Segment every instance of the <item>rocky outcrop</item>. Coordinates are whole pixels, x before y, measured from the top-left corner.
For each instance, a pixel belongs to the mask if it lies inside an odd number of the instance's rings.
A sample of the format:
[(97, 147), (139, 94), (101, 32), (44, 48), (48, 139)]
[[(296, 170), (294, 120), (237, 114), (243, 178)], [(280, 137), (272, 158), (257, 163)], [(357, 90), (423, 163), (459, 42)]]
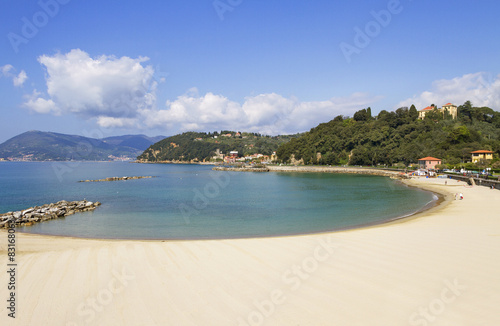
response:
[(90, 180), (82, 180), (78, 182), (103, 182), (112, 181), (131, 180), (149, 178), (153, 178), (153, 176), (135, 176), (129, 177), (126, 176), (122, 177), (109, 177), (104, 179)]
[(56, 203), (46, 204), (42, 206), (36, 206), (20, 211), (11, 212), (0, 214), (0, 228), (7, 228), (10, 220), (12, 220), (16, 226), (29, 226), (35, 223), (41, 222), (53, 219), (62, 218), (80, 212), (92, 211), (102, 204), (99, 202), (93, 202), (85, 200), (81, 201), (73, 201), (69, 202), (64, 200)]

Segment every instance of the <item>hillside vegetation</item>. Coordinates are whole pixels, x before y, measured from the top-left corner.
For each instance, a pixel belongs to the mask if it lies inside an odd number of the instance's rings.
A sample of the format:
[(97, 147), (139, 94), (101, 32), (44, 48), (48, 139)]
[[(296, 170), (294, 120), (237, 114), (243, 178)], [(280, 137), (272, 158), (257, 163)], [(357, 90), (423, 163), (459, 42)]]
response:
[(458, 118), (454, 120), (436, 111), (428, 113), (424, 120), (418, 120), (418, 112), (414, 106), (410, 108), (400, 108), (394, 112), (381, 111), (376, 117), (372, 117), (370, 108), (357, 111), (352, 118), (348, 117), (338, 116), (329, 122), (321, 124), (302, 135), (279, 147), (277, 153), (280, 162), (287, 163), (298, 160), (305, 164), (392, 165), (396, 163), (407, 166), (411, 163), (417, 163), (419, 158), (430, 156), (439, 158), (451, 168), (471, 159), (470, 151), (481, 150), (491, 150), (495, 152), (495, 160), (491, 162), (482, 162), (483, 166), (499, 165), (498, 158), (500, 151), (500, 113), (486, 107), (473, 107), (469, 101), (458, 107)]
[(149, 138), (143, 135), (133, 135), (113, 137), (102, 139), (89, 138), (81, 136), (39, 131), (29, 131), (9, 139), (0, 145), (0, 159), (26, 160), (33, 161), (59, 161), (74, 160), (87, 161), (85, 160), (98, 161), (109, 160), (113, 157), (128, 157), (133, 158), (138, 155), (154, 142), (158, 140), (157, 138)]
[[(195, 162), (210, 161), (218, 149), (223, 153), (227, 155), (231, 151), (238, 151), (239, 156), (245, 155), (258, 154), (271, 155), (273, 151), (276, 151), (280, 145), (289, 141), (294, 136), (265, 136), (254, 133), (239, 133), (232, 131), (224, 131), (220, 132), (209, 133), (199, 132), (187, 132), (166, 138), (150, 146), (143, 154), (138, 157), (138, 160), (146, 162), (178, 161), (185, 162)], [(222, 136), (230, 134), (232, 136)]]

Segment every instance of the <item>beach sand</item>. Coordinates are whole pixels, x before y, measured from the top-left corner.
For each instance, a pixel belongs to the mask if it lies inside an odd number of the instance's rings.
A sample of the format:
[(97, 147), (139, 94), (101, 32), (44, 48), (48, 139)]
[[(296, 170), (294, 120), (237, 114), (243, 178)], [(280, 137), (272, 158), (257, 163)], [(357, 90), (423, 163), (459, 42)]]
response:
[[(324, 234), (270, 238), (194, 241), (121, 241), (76, 239), (25, 234), (17, 234), (17, 295), (15, 320), (7, 316), (8, 283), (6, 246), (7, 232), (0, 233), (0, 264), (3, 270), (0, 276), (0, 325), (284, 325), (384, 325), (468, 325), (487, 326), (500, 324), (500, 216), (498, 208), (500, 192), (486, 187), (467, 187), (462, 183), (450, 179), (446, 187), (441, 179), (406, 180), (409, 185), (419, 186), (444, 194), (448, 199), (436, 208), (402, 221), (360, 229)], [(453, 200), (456, 192), (464, 193), (464, 200)]]

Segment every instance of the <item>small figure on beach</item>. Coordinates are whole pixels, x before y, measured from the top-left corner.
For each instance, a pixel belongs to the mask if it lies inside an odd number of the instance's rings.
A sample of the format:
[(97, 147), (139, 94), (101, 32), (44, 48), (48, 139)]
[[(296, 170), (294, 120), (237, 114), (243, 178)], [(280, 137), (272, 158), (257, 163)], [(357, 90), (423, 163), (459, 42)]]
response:
[(460, 192), (459, 196), (460, 200), (463, 200), (464, 197), (462, 192), (461, 194)]
[(447, 181), (445, 181), (445, 185), (447, 185)]

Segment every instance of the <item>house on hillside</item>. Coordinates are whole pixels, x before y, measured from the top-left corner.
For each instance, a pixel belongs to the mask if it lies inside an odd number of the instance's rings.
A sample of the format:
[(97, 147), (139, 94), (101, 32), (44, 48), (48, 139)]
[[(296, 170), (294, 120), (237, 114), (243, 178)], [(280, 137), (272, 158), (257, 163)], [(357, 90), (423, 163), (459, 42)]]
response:
[(229, 156), (224, 157), (224, 162), (229, 164), (233, 164), (237, 161), (238, 157), (238, 151), (230, 151)]
[(452, 116), (452, 119), (457, 119), (458, 110), (457, 106), (451, 103), (446, 103), (448, 104), (443, 105), (441, 111), (442, 109), (443, 114), (443, 116), (447, 109), (448, 113)]
[(457, 119), (458, 110), (457, 106), (451, 103), (448, 103), (444, 105), (439, 110), (436, 106), (432, 105), (425, 108), (419, 111), (419, 119), (424, 119), (426, 114), (436, 109), (441, 113), (442, 113), (444, 118), (445, 112), (447, 112), (451, 115), (452, 119)]
[(485, 150), (479, 150), (471, 152), (472, 156), (472, 163), (476, 163), (481, 160), (492, 160), (494, 152), (493, 151)]
[(436, 165), (441, 164), (442, 160), (437, 158), (431, 157), (425, 157), (418, 160), (420, 168), (423, 169), (435, 169)]

